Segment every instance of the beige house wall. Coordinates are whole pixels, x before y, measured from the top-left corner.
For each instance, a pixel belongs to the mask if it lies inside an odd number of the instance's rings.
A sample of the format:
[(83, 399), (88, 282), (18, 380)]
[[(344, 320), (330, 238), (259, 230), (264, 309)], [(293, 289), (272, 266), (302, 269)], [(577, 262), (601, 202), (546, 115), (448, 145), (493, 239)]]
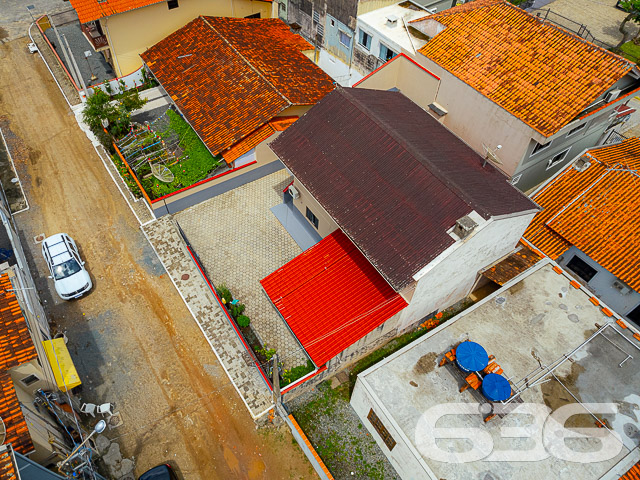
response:
[[(293, 186), (299, 191), (299, 198), (293, 200), (293, 204), (306, 219), (306, 208), (308, 207), (314, 215), (318, 218), (319, 222), (317, 231), (322, 238), (327, 236), (339, 228), (337, 224), (333, 219), (301, 183), (300, 181), (294, 178)], [(314, 228), (316, 227), (309, 222)]]
[(356, 88), (362, 88), (380, 90), (388, 90), (395, 87), (404, 95), (412, 101), (424, 109), (427, 109), (429, 104), (434, 103), (440, 84), (440, 80), (404, 56), (399, 56), (384, 67), (364, 78), (361, 82), (357, 84)]
[[(293, 204), (306, 219), (306, 209), (308, 208), (318, 219), (318, 226), (317, 230), (320, 236), (324, 238), (332, 233), (339, 228), (339, 226), (302, 184), (301, 182), (294, 178), (293, 186), (299, 191), (299, 198), (293, 200)], [(310, 225), (315, 228), (315, 226), (309, 222)]]
[[(54, 451), (60, 451), (60, 446), (64, 445), (65, 440), (52, 418), (46, 413), (38, 412), (33, 405), (35, 391), (39, 389), (56, 391), (57, 387), (46, 380), (45, 374), (35, 359), (32, 361), (13, 368), (9, 371), (19, 401), (21, 405), (35, 450), (29, 457), (36, 462), (43, 463), (54, 456)], [(35, 375), (41, 380), (30, 385), (26, 386), (21, 380), (30, 375)]]
[(395, 0), (360, 0), (358, 3), (357, 12), (357, 16), (359, 16), (377, 9), (396, 4), (399, 1)]
[(277, 117), (296, 116), (301, 116), (305, 114), (313, 105), (296, 105), (289, 107), (277, 115)]
[(101, 19), (100, 23), (108, 40), (117, 76), (127, 75), (138, 69), (142, 64), (140, 54), (167, 36), (201, 15), (233, 17), (245, 17), (253, 14), (260, 13), (262, 18), (272, 18), (272, 4), (268, 2), (248, 0), (180, 0), (178, 8), (169, 10), (166, 1)]
[(495, 165), (511, 177), (523, 159), (532, 138), (542, 141), (543, 137), (517, 118), (421, 54), (415, 59), (422, 65), (442, 79), (436, 97), (436, 102), (449, 113), (439, 118), (442, 123), (472, 148), (481, 155), (485, 155), (484, 144), (495, 152), (498, 145), (503, 147), (496, 153), (502, 164)]

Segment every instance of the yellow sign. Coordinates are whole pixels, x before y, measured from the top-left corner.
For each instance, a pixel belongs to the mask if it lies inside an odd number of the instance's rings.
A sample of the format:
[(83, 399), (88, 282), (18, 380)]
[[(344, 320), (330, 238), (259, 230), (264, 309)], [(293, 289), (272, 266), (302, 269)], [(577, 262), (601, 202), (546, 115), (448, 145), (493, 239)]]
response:
[(54, 374), (57, 384), (60, 390), (65, 392), (77, 386), (81, 385), (81, 381), (72, 360), (63, 338), (52, 339), (54, 340), (43, 341), (42, 343), (46, 353), (47, 358)]

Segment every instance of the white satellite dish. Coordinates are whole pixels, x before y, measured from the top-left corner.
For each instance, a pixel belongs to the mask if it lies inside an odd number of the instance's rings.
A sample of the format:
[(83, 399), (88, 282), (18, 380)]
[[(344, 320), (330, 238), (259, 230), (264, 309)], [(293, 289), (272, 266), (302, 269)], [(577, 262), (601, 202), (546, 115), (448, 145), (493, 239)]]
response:
[(502, 148), (502, 145), (497, 145), (495, 149), (492, 149), (483, 143), (482, 145), (485, 155), (484, 154), (485, 162), (483, 163), (483, 167), (486, 163), (486, 159), (492, 162), (492, 163), (502, 165), (502, 161), (498, 157), (496, 152)]
[(164, 165), (158, 164), (152, 164), (151, 169), (153, 176), (162, 182), (169, 183), (173, 181), (175, 177), (173, 173), (169, 168)]

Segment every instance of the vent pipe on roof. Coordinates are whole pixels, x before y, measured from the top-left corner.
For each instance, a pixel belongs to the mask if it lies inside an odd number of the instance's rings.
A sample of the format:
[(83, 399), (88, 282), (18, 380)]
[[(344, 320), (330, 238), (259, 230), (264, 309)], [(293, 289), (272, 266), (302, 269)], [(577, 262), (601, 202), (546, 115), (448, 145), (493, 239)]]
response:
[(470, 235), (471, 233), (478, 225), (471, 217), (467, 215), (459, 219), (456, 223), (453, 229), (453, 233), (461, 239), (463, 239)]
[(389, 15), (387, 18), (387, 26), (392, 27), (392, 28), (396, 26), (398, 21), (398, 17), (394, 15)]

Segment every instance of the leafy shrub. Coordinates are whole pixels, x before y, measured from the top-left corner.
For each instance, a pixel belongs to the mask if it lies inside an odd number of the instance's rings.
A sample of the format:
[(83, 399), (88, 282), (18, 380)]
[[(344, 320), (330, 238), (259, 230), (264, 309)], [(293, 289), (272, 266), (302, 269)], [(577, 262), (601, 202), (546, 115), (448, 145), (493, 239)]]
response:
[(267, 361), (270, 361), (275, 353), (276, 353), (276, 349), (269, 349), (267, 344), (264, 344), (263, 348), (255, 348), (255, 351), (265, 357)]
[(244, 315), (239, 315), (237, 318), (237, 322), (239, 326), (244, 328), (249, 326), (250, 322), (250, 318)]
[(294, 382), (295, 381), (314, 371), (315, 367), (312, 362), (308, 360), (306, 365), (296, 366), (289, 370), (285, 370), (282, 376), (284, 380), (281, 382), (281, 386), (284, 386)]
[(230, 307), (230, 312), (233, 317), (234, 318), (238, 320), (240, 316), (242, 316), (243, 313), (245, 309), (245, 305), (240, 303), (236, 303), (238, 304), (232, 305)]
[(229, 305), (233, 299), (232, 295), (230, 291), (226, 286), (225, 284), (220, 284), (216, 289), (217, 293), (220, 298), (225, 304)]

